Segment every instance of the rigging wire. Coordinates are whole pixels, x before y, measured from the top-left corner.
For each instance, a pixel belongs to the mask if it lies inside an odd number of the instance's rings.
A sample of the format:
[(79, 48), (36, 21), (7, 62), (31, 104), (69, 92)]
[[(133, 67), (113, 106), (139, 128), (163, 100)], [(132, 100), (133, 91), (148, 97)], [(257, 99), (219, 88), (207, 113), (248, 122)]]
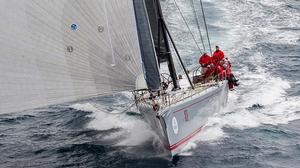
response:
[(207, 25), (206, 18), (203, 5), (202, 0), (198, 0), (200, 1), (200, 5), (202, 10), (203, 18), (206, 30), (207, 37), (210, 51), (212, 57), (212, 50), (210, 41), (208, 29)]
[(200, 25), (197, 13), (195, 7), (194, 0), (191, 0), (193, 11), (194, 14), (196, 19), (196, 23), (198, 28), (199, 35), (201, 40), (204, 51), (205, 53), (206, 51), (206, 50), (202, 34)]
[(190, 28), (184, 16), (177, 3), (176, 0), (173, 0), (176, 7), (179, 11), (181, 16), (187, 27), (192, 36), (193, 39), (196, 45), (200, 52), (202, 52), (202, 51), (197, 42), (195, 37)]
[(170, 41), (171, 41), (177, 55), (179, 60), (180, 60), (180, 62), (182, 66), (182, 68), (183, 68), (189, 82), (192, 89), (195, 89), (193, 84), (188, 74), (188, 71), (187, 71), (181, 58), (178, 50), (173, 39), (169, 30), (167, 27), (167, 26), (164, 20), (162, 20), (162, 24), (166, 31), (168, 36), (169, 36)]

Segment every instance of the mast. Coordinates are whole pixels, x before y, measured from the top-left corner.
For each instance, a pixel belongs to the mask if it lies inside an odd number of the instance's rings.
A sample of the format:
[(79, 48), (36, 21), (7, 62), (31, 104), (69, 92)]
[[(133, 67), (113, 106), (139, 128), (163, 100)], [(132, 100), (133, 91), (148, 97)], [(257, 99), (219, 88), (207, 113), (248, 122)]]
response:
[(166, 49), (166, 52), (161, 52), (160, 47), (160, 40), (159, 41), (158, 50), (158, 57), (166, 57), (168, 64), (169, 71), (173, 82), (174, 90), (179, 89), (180, 89), (180, 87), (177, 80), (177, 76), (175, 68), (173, 59), (171, 53), (165, 28), (164, 27), (164, 19), (162, 13), (161, 6), (159, 0), (155, 0), (156, 2), (158, 13), (158, 24), (159, 28), (158, 31), (158, 35), (159, 39), (161, 35), (164, 40)]
[[(163, 16), (159, 0), (145, 0), (148, 1), (147, 5), (150, 23), (152, 23), (151, 27), (152, 29), (152, 35), (153, 33), (156, 49), (157, 54), (159, 62), (159, 63), (167, 61), (170, 74), (171, 77), (173, 82), (174, 90), (180, 89), (180, 87), (178, 83), (177, 78), (176, 72), (170, 48), (169, 41), (170, 40), (175, 50), (177, 56), (183, 69), (186, 76), (190, 84), (191, 88), (195, 89), (194, 88), (194, 87), (186, 69), (181, 58), (176, 46), (164, 19)], [(157, 38), (155, 38), (155, 34), (157, 34)], [(155, 15), (153, 15), (153, 12), (155, 12)], [(149, 3), (149, 1), (151, 2), (153, 3)], [(152, 19), (155, 18), (156, 20)]]
[(180, 87), (177, 80), (177, 76), (171, 52), (169, 42), (168, 44), (168, 39), (166, 30), (164, 26), (164, 20), (159, 0), (145, 0), (151, 28), (153, 38), (155, 46), (157, 58), (159, 63), (167, 62), (168, 63), (168, 67), (173, 83), (174, 89), (180, 89)]

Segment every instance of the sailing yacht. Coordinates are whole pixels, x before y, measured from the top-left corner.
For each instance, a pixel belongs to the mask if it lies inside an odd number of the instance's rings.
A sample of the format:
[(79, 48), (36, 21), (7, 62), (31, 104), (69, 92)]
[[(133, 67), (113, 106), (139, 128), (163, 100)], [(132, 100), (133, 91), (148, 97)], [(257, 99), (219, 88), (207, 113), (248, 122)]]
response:
[[(142, 48), (149, 48), (145, 46), (150, 44), (154, 46), (156, 52), (151, 54), (149, 51), (142, 52), (143, 58), (149, 60), (143, 60), (146, 72), (147, 90), (135, 90), (135, 98), (138, 109), (160, 138), (166, 149), (174, 156), (178, 154), (189, 140), (202, 131), (209, 118), (216, 112), (226, 105), (228, 94), (228, 83), (225, 78), (207, 83), (198, 83), (196, 79), (198, 75), (197, 70), (193, 71), (193, 75), (189, 75), (182, 64), (186, 74), (186, 78), (178, 80), (174, 66), (173, 59), (170, 48), (169, 41), (173, 44), (173, 47), (177, 50), (171, 35), (164, 20), (159, 1), (151, 0), (144, 1), (135, 1), (135, 8), (137, 19), (138, 31)], [(163, 77), (163, 81), (160, 81), (161, 77), (158, 70), (154, 74), (153, 67), (147, 66), (151, 61), (153, 65), (167, 62), (169, 70), (170, 77)], [(172, 87), (168, 91), (168, 85), (172, 82)], [(192, 82), (190, 78), (194, 79)], [(154, 41), (151, 43), (148, 41)]]
[[(0, 109), (0, 113), (18, 112), (51, 105), (81, 100), (92, 97), (129, 91), (133, 93), (137, 107), (144, 118), (161, 139), (163, 145), (169, 152), (173, 156), (177, 155), (188, 141), (196, 135), (200, 133), (210, 117), (226, 105), (228, 94), (228, 82), (225, 77), (219, 77), (206, 83), (198, 82), (199, 70), (192, 71), (188, 73), (177, 50), (176, 54), (180, 60), (186, 76), (178, 80), (173, 59), (176, 55), (171, 52), (170, 45), (177, 49), (162, 13), (159, 0), (86, 0), (82, 1), (74, 0), (0, 0)], [(168, 64), (168, 74), (161, 74), (160, 66), (163, 62)]]

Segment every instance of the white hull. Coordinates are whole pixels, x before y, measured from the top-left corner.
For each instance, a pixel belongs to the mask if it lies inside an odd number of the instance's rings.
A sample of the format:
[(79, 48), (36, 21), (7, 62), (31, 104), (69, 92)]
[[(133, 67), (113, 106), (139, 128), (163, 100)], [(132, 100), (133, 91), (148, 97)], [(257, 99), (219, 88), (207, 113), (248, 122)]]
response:
[(173, 156), (177, 155), (187, 143), (192, 138), (199, 133), (201, 133), (203, 126), (207, 125), (208, 118), (212, 116), (215, 113), (220, 111), (220, 109), (226, 106), (228, 97), (228, 81), (220, 81), (217, 86), (212, 86), (206, 89), (180, 101), (165, 108), (165, 109), (155, 112), (151, 104), (144, 102), (140, 102), (138, 105), (140, 111), (144, 117), (146, 121), (150, 124), (152, 128), (157, 134), (160, 138), (165, 147), (171, 154)]

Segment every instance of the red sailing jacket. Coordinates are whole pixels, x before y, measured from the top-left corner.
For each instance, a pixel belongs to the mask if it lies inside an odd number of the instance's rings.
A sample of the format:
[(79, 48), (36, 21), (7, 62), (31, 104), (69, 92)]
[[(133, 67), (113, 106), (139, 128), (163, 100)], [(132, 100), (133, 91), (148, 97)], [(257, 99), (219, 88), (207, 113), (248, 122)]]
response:
[(212, 62), (211, 57), (209, 56), (210, 55), (204, 54), (200, 57), (199, 62), (199, 64), (202, 66), (207, 66), (211, 64)]
[(224, 63), (223, 68), (224, 71), (225, 69), (226, 73), (226, 77), (229, 78), (231, 74), (231, 65), (228, 63)]
[(218, 75), (222, 74), (223, 70), (221, 66), (219, 64), (216, 69), (216, 71), (217, 75)]
[(223, 68), (219, 65), (217, 65), (216, 69), (216, 73), (218, 76), (221, 81), (224, 77), (223, 76)]
[(218, 66), (216, 65), (220, 62), (219, 61), (224, 59), (224, 55), (223, 51), (219, 50), (217, 51), (215, 51), (212, 57), (212, 61), (215, 66)]

